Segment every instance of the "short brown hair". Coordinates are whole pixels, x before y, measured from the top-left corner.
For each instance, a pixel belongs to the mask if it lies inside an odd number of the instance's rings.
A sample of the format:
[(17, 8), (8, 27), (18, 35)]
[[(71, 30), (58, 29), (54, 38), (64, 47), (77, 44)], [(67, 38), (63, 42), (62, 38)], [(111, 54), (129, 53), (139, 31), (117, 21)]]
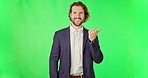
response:
[(85, 16), (84, 22), (90, 17), (87, 7), (85, 6), (86, 5), (81, 2), (79, 0), (78, 2), (74, 2), (74, 3), (70, 5), (69, 14), (69, 18), (71, 21), (70, 14), (72, 10), (72, 7), (75, 6), (81, 6), (83, 8)]

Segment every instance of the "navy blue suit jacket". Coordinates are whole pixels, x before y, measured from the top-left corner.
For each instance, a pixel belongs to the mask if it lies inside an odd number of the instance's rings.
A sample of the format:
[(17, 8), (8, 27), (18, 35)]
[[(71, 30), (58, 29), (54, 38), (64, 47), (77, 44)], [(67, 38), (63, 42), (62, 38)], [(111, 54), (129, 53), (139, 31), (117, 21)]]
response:
[[(71, 60), (71, 55), (70, 38), (70, 27), (66, 28), (60, 30), (54, 33), (56, 34), (54, 36), (52, 48), (50, 56), (49, 65), (50, 78), (70, 78), (70, 74)], [(95, 63), (99, 63), (102, 62), (103, 58), (103, 55), (100, 49), (99, 43), (98, 41), (98, 37), (92, 42), (89, 41), (88, 34), (88, 30), (84, 28), (83, 31), (83, 74), (84, 78), (95, 78), (93, 66), (93, 60)], [(60, 60), (59, 65), (59, 69), (58, 66), (58, 61)]]

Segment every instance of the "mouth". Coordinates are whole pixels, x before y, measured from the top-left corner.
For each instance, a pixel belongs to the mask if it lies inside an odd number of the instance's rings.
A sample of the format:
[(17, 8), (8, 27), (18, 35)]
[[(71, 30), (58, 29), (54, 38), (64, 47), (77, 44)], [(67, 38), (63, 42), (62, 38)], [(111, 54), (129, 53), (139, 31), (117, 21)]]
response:
[(79, 20), (80, 22), (81, 18), (75, 18), (74, 20), (78, 22)]
[(80, 19), (75, 19), (75, 21), (80, 21)]

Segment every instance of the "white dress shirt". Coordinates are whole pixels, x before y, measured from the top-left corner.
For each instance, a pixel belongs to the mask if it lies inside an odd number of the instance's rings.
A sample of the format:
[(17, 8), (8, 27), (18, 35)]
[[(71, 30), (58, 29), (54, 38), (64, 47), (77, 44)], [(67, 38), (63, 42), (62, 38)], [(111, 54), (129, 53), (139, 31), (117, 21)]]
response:
[(82, 51), (83, 53), (82, 49), (83, 45), (83, 27), (78, 30), (75, 30), (71, 25), (70, 28), (70, 36), (71, 50), (71, 62), (70, 75), (74, 76), (78, 76), (83, 75), (83, 56)]

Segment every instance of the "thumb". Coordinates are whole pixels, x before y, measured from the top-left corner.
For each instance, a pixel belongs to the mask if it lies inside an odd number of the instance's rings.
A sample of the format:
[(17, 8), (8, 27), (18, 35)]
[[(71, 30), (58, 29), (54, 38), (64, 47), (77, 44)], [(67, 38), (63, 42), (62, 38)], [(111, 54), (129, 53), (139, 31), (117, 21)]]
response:
[(99, 28), (97, 31), (97, 33), (101, 31), (102, 29), (103, 28)]

